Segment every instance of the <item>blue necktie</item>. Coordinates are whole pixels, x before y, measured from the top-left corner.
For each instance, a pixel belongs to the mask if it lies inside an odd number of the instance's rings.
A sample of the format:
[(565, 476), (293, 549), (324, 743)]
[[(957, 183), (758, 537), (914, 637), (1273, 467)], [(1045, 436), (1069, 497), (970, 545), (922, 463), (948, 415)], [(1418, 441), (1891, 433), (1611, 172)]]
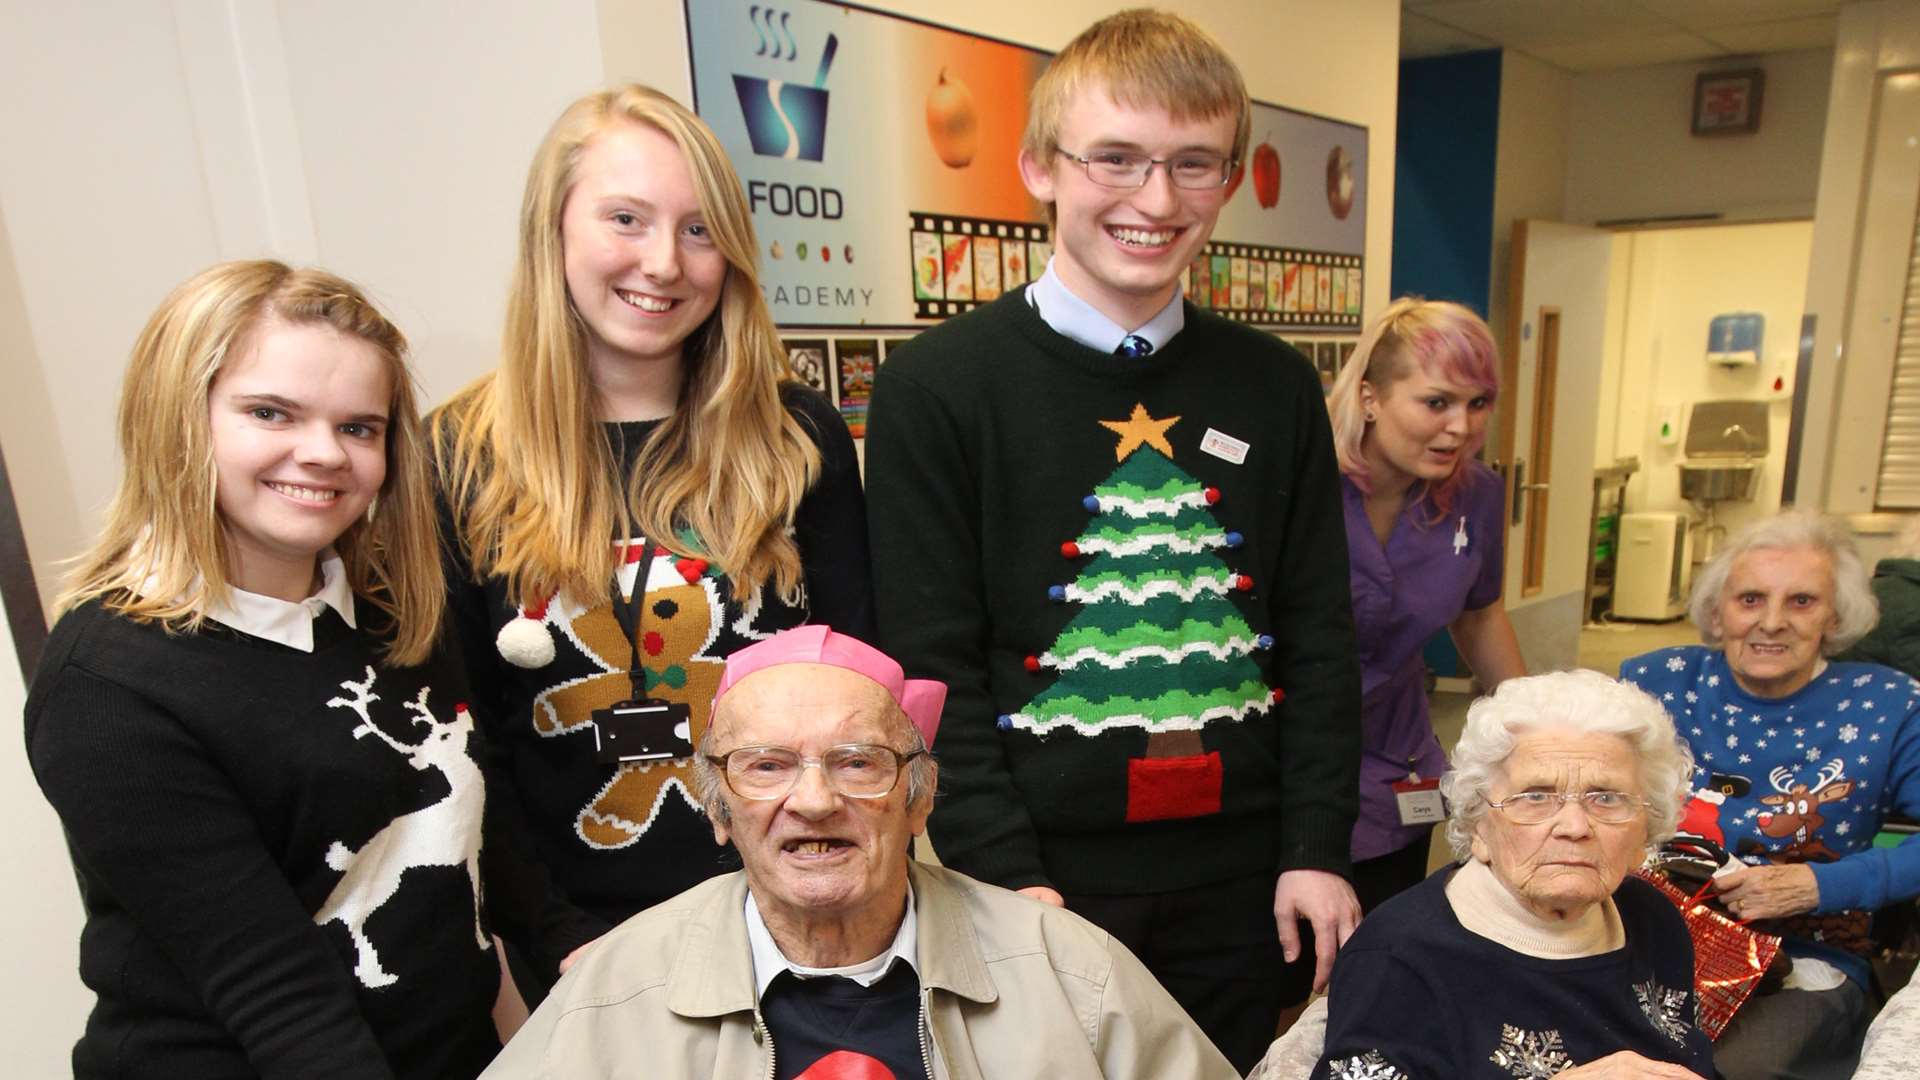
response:
[(1152, 342), (1138, 335), (1128, 334), (1115, 350), (1115, 355), (1130, 358), (1139, 358), (1147, 356), (1152, 352), (1154, 347)]

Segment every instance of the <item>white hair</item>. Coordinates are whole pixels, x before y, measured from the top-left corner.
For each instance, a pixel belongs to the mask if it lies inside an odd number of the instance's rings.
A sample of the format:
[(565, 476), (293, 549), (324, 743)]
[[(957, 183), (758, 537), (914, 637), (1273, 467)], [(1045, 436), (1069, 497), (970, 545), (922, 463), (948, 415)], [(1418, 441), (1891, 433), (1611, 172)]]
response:
[(1867, 635), (1879, 621), (1879, 604), (1870, 587), (1870, 576), (1847, 530), (1831, 518), (1808, 510), (1790, 509), (1745, 525), (1703, 568), (1693, 583), (1688, 613), (1706, 645), (1718, 647), (1722, 641), (1712, 626), (1734, 563), (1744, 555), (1757, 550), (1809, 549), (1827, 555), (1832, 569), (1836, 626), (1821, 639), (1821, 653), (1830, 657), (1844, 651)]
[(1466, 725), (1440, 787), (1450, 806), (1446, 837), (1457, 859), (1469, 858), (1474, 830), (1488, 811), (1488, 795), (1520, 735), (1551, 730), (1618, 735), (1634, 749), (1648, 820), (1647, 841), (1650, 847), (1672, 836), (1691, 780), (1693, 759), (1661, 703), (1640, 689), (1586, 669), (1507, 679), (1490, 695), (1477, 699), (1469, 709)]

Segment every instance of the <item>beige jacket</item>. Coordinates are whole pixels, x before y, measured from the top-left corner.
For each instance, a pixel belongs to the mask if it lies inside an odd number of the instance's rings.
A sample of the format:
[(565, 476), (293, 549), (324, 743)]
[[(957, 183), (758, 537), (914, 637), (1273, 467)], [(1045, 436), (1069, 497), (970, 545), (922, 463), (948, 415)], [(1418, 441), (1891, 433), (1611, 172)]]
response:
[[(937, 1049), (934, 1076), (940, 1080), (1135, 1078), (1147, 1080), (1237, 1080), (1237, 1074), (1174, 1000), (1124, 947), (1078, 916), (940, 868), (915, 863), (911, 875), (916, 907), (923, 1029)], [(600, 940), (566, 976), (484, 1075), (483, 1080), (631, 1077), (739, 1080), (772, 1076), (772, 1049), (758, 1016), (744, 915), (745, 877), (736, 872), (707, 882), (630, 919)]]

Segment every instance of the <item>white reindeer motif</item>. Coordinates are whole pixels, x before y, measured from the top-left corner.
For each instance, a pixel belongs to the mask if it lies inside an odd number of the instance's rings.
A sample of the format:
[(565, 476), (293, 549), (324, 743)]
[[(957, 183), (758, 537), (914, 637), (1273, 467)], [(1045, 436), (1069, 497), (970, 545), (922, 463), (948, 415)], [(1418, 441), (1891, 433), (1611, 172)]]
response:
[(481, 828), (484, 805), (483, 773), (466, 750), (474, 722), (464, 706), (457, 706), (452, 723), (437, 723), (427, 705), (429, 689), (423, 686), (416, 699), (403, 707), (414, 713), (413, 722), (428, 725), (429, 733), (416, 745), (393, 739), (370, 720), (369, 705), (381, 699), (372, 691), (376, 673), (369, 665), (364, 682), (344, 681), (340, 685), (353, 696), (332, 698), (326, 705), (350, 709), (362, 720), (350, 733), (356, 740), (370, 733), (404, 756), (415, 770), (440, 769), (450, 785), (450, 795), (433, 805), (395, 818), (356, 852), (336, 840), (325, 853), (328, 867), (345, 872), (313, 919), (319, 926), (338, 919), (351, 935), (357, 954), (356, 975), (364, 985), (374, 988), (390, 985), (398, 978), (384, 969), (364, 927), (367, 919), (399, 890), (404, 872), (413, 867), (466, 865), (474, 894), (476, 943), (484, 952), (491, 943), (479, 921)]

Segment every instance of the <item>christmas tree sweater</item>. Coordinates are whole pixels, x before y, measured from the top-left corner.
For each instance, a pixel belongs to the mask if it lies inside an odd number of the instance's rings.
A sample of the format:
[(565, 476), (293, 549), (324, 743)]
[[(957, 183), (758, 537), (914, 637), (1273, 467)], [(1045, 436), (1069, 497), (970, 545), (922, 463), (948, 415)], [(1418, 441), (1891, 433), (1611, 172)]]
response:
[[(632, 643), (614, 611), (613, 588), (586, 598), (563, 592), (522, 609), (511, 603), (502, 578), (477, 581), (469, 560), (450, 553), (451, 611), (478, 700), (489, 703), (487, 739), (505, 781), (498, 796), (531, 835), (534, 848), (570, 900), (614, 923), (739, 864), (730, 850), (718, 847), (693, 791), (691, 758), (603, 765), (598, 759), (592, 713), (632, 696), (629, 672)], [(851, 435), (834, 407), (816, 392), (791, 384), (783, 388), (784, 401), (821, 451), (822, 474), (798, 506), (792, 530), (805, 568), (801, 604), (785, 604), (770, 583), (746, 605), (735, 600), (726, 568), (708, 560), (677, 557), (636, 537), (618, 577), (623, 599), (646, 572), (639, 630), (647, 693), (691, 709), (691, 740), (698, 745), (726, 656), (755, 640), (811, 620), (868, 640), (875, 636), (864, 502)], [(608, 434), (627, 472), (657, 420), (608, 425)]]
[[(1659, 650), (1624, 661), (1619, 677), (1660, 699), (1695, 757), (1694, 790), (1679, 831), (1715, 841), (1737, 857), (1755, 865), (1805, 863), (1813, 873), (1820, 896), (1814, 914), (1871, 910), (1920, 895), (1920, 837), (1910, 836), (1895, 848), (1876, 848), (1874, 837), (1891, 812), (1920, 817), (1920, 681), (1878, 664), (1830, 661), (1806, 686), (1781, 698), (1757, 698), (1738, 686), (1723, 652), (1698, 645)], [(1795, 923), (1762, 927), (1785, 935), (1789, 953), (1824, 958), (1866, 986), (1869, 967), (1861, 957), (1795, 934)]]
[(1307, 868), (1345, 872), (1356, 806), (1359, 696), (1340, 493), (1323, 396), (1308, 364), (1274, 337), (1187, 307), (1185, 328), (1156, 353), (1135, 360), (1099, 353), (1053, 331), (1019, 292), (928, 331), (889, 357), (876, 382), (868, 432), (869, 500), (883, 645), (914, 674), (943, 680), (950, 688), (938, 745), (943, 793), (933, 813), (932, 838), (943, 862), (996, 885), (1094, 893), (1163, 892), (1255, 873)]
[(526, 907), (524, 900), (546, 896), (538, 866), (503, 839), (482, 779), (481, 750), (458, 666), (440, 658), (410, 669), (386, 665), (363, 604), (352, 629), (329, 607), (315, 618), (311, 654), (212, 623), (198, 633), (178, 634), (109, 613), (96, 600), (66, 613), (52, 633), (28, 699), (24, 726), (32, 770), (65, 826), (87, 918), (80, 946), (80, 977), (99, 998), (72, 1057), (76, 1077), (458, 1078), (476, 1076), (500, 1049), (489, 1014), (500, 983), (490, 929), (543, 938), (549, 963), (591, 937), (598, 924), (580, 913)]

